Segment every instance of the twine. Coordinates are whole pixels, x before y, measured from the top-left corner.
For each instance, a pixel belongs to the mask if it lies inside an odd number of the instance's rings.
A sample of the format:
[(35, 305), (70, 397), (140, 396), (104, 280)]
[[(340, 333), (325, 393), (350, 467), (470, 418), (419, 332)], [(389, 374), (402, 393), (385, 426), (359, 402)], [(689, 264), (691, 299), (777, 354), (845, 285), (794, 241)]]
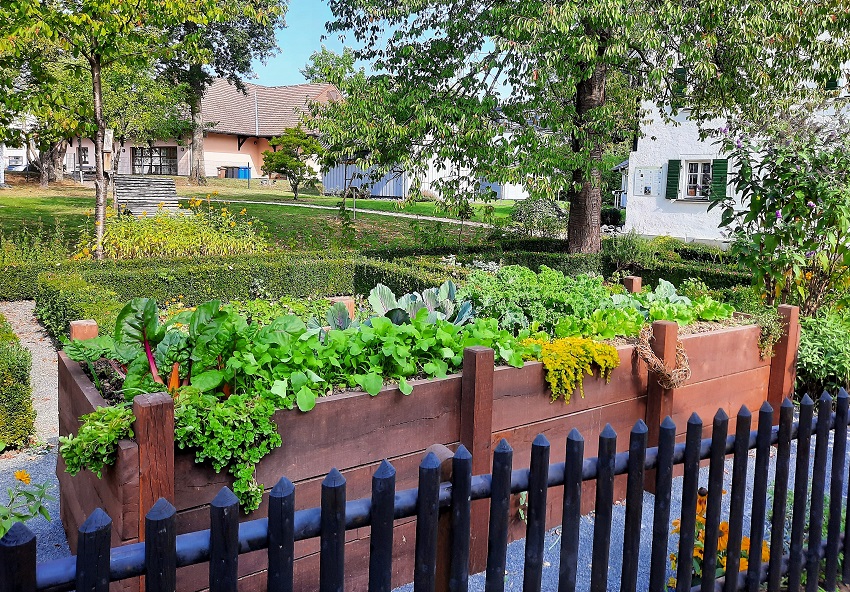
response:
[(652, 372), (656, 374), (660, 387), (670, 390), (681, 387), (691, 376), (691, 371), (688, 358), (681, 341), (677, 339), (676, 347), (675, 366), (672, 370), (667, 368), (663, 361), (659, 358), (651, 348), (650, 341), (653, 337), (651, 326), (645, 326), (640, 332), (636, 346), (636, 351), (641, 359), (645, 361)]

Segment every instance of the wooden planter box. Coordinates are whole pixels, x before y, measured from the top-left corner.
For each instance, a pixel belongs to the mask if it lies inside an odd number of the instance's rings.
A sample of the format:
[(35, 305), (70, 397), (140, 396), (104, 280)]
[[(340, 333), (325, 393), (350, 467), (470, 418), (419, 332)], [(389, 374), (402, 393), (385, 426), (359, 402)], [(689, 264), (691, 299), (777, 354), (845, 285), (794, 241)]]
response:
[[(454, 449), (462, 442), (473, 454), (473, 473), (489, 473), (492, 448), (504, 437), (514, 447), (514, 469), (528, 467), (532, 439), (541, 432), (551, 441), (551, 462), (564, 461), (566, 436), (575, 427), (586, 438), (585, 456), (596, 456), (599, 432), (609, 422), (618, 433), (618, 451), (628, 450), (628, 432), (640, 418), (650, 427), (650, 446), (657, 444), (657, 425), (669, 414), (683, 435), (688, 417), (695, 411), (704, 419), (707, 437), (715, 411), (722, 406), (733, 419), (743, 404), (754, 411), (767, 399), (775, 408), (792, 393), (799, 328), (795, 308), (784, 308), (788, 331), (771, 359), (760, 359), (758, 348), (759, 327), (743, 326), (681, 337), (692, 367), (692, 377), (681, 389), (663, 390), (630, 345), (618, 347), (621, 365), (612, 372), (610, 384), (594, 377), (584, 380), (585, 398), (575, 393), (570, 404), (552, 401), (541, 363), (527, 363), (523, 368), (493, 367), (493, 350), (471, 347), (464, 352), (463, 373), (442, 379), (415, 381), (412, 395), (406, 397), (395, 388), (386, 388), (375, 398), (359, 391), (322, 398), (311, 412), (280, 411), (275, 415), (284, 443), (259, 463), (256, 478), (269, 490), (283, 474), (295, 483), (297, 509), (320, 506), (320, 483), (331, 467), (337, 467), (346, 478), (348, 500), (369, 496), (372, 474), (383, 459), (389, 459), (397, 470), (397, 489), (416, 487), (417, 467), (427, 449), (435, 444)], [(105, 508), (114, 521), (113, 543), (124, 544), (144, 540), (144, 514), (161, 495), (178, 508), (178, 533), (209, 527), (208, 504), (221, 487), (232, 483), (228, 474), (216, 474), (208, 465), (195, 465), (193, 453), (174, 449), (172, 402), (167, 394), (139, 396), (134, 403), (136, 439), (120, 442), (118, 461), (98, 479), (86, 470), (71, 478), (60, 459), (56, 469), (60, 484), (60, 513), (73, 552), (76, 548), (78, 527), (97, 506)], [(59, 352), (60, 434), (77, 433), (80, 416), (105, 403), (77, 364)], [(356, 591), (367, 589), (369, 528), (348, 532), (346, 551), (347, 590)], [(395, 525), (394, 586), (412, 581), (415, 519), (400, 520)], [(296, 545), (296, 585), (300, 591), (318, 589), (318, 540)], [(483, 570), (486, 558), (488, 501), (473, 503), (471, 573)], [(265, 551), (240, 556), (241, 590), (264, 590)], [(655, 353), (667, 361), (675, 350), (677, 325), (660, 321), (653, 326)], [(178, 571), (178, 590), (200, 590), (207, 587), (207, 568), (203, 564)], [(563, 501), (558, 488), (549, 491), (548, 525), (558, 525)], [(525, 526), (513, 511), (512, 539), (523, 538)], [(592, 509), (594, 498), (591, 482), (584, 488), (583, 507)], [(244, 520), (264, 517), (268, 510), (266, 503)], [(115, 584), (116, 589), (135, 589), (139, 582)], [(626, 480), (617, 480), (618, 495), (624, 496)]]

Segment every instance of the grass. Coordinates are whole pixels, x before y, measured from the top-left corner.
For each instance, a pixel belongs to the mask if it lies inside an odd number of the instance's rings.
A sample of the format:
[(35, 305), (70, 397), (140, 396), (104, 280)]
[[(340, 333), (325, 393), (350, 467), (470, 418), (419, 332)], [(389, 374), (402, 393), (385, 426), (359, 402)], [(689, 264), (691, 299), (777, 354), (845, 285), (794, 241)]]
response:
[[(373, 248), (389, 245), (433, 244), (435, 240), (451, 244), (460, 241), (467, 242), (476, 237), (476, 231), (467, 227), (459, 238), (460, 228), (455, 225), (390, 217), (359, 212), (356, 219), (347, 229), (337, 212), (278, 205), (243, 204), (248, 214), (263, 222), (268, 228), (270, 237), (283, 249), (348, 248)], [(55, 225), (60, 226), (71, 247), (77, 244), (81, 230), (94, 222), (90, 216), (94, 206), (94, 190), (71, 182), (60, 182), (41, 189), (35, 179), (27, 183), (23, 175), (12, 175), (6, 177), (11, 189), (0, 189), (0, 234), (11, 234), (26, 228), (51, 228)], [(218, 198), (233, 202), (242, 200), (271, 201), (262, 196), (270, 193), (254, 192), (253, 183), (251, 191), (215, 184), (209, 189), (218, 189)], [(206, 195), (207, 189), (198, 192), (198, 187), (188, 188), (183, 186), (178, 191), (182, 196)], [(288, 201), (285, 192), (271, 188), (272, 193), (280, 202)], [(330, 205), (336, 205), (333, 198), (316, 198), (329, 200)], [(216, 179), (212, 181), (236, 181)]]
[[(188, 184), (186, 178), (176, 178), (178, 194), (185, 197), (204, 198), (214, 192), (218, 192), (218, 198), (233, 201), (266, 201), (278, 203), (300, 203), (336, 207), (343, 201), (339, 197), (322, 195), (315, 189), (307, 190), (300, 193), (296, 202), (287, 181), (278, 181), (271, 185), (261, 185), (258, 179), (252, 180), (250, 189), (246, 180), (209, 178), (207, 186), (203, 187)], [(444, 218), (457, 218), (451, 214), (440, 210), (436, 202), (401, 203), (391, 199), (361, 199), (356, 202), (358, 211), (400, 212), (417, 215)], [(485, 204), (493, 207), (494, 219), (509, 218), (514, 201), (499, 200)], [(475, 213), (472, 219), (476, 221), (485, 221), (484, 211), (485, 203), (477, 203), (473, 205)], [(347, 205), (350, 209), (353, 203), (348, 199)]]

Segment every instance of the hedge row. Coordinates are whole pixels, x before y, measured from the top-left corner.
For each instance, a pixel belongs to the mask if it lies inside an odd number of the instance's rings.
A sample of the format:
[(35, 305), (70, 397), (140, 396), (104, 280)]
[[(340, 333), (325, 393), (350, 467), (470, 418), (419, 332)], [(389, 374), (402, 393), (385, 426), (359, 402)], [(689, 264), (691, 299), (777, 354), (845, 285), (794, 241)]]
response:
[(36, 314), (54, 338), (66, 335), (70, 321), (81, 319), (95, 319), (103, 332), (111, 333), (117, 314), (128, 299), (141, 296), (153, 298), (160, 302), (180, 297), (189, 307), (214, 298), (225, 300), (250, 298), (263, 293), (275, 296), (293, 296), (298, 297), (348, 295), (353, 294), (354, 258), (348, 253), (300, 253), (248, 256), (234, 258), (158, 261), (137, 261), (77, 264), (63, 264), (60, 268), (41, 273), (35, 283)]
[(26, 445), (34, 432), (35, 412), (32, 405), (32, 391), (30, 383), (31, 353), (22, 346), (4, 317), (0, 314), (0, 444), (0, 448)]
[(354, 267), (354, 294), (364, 296), (369, 294), (373, 287), (379, 283), (386, 285), (396, 294), (404, 294), (416, 291), (420, 292), (431, 287), (438, 286), (448, 279), (458, 282), (463, 280), (468, 273), (468, 269), (435, 264), (428, 265), (414, 258), (401, 258), (394, 261), (386, 261), (378, 259), (357, 258)]

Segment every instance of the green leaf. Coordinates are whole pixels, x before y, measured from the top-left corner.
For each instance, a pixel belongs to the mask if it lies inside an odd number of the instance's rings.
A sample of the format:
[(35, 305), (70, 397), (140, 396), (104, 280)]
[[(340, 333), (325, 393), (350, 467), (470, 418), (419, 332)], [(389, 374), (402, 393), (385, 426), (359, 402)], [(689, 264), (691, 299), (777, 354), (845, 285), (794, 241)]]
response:
[(403, 377), (399, 379), (399, 384), (398, 384), (400, 392), (401, 392), (405, 395), (410, 395), (413, 390), (413, 386), (409, 384), (406, 378)]
[(379, 393), (383, 386), (383, 380), (377, 373), (369, 373), (367, 374), (359, 374), (355, 376), (356, 383), (366, 392), (372, 396), (375, 396)]
[(296, 394), (296, 403), (300, 411), (305, 412), (312, 410), (315, 406), (317, 397), (315, 393), (304, 385)]
[(191, 377), (191, 385), (197, 388), (202, 392), (212, 391), (221, 385), (224, 379), (224, 372), (217, 370), (209, 370)]

